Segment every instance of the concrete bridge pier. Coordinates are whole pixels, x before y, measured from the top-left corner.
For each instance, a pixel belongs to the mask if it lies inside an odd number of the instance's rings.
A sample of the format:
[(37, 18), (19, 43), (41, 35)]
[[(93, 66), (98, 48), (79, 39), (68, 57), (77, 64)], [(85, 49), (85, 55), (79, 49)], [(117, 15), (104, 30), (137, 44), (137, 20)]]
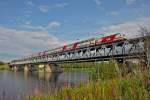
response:
[(28, 72), (29, 70), (29, 65), (24, 65), (24, 72)]
[(52, 72), (51, 66), (48, 64), (47, 63), (44, 67), (44, 72)]
[(13, 65), (15, 66), (10, 66), (12, 71), (22, 71), (24, 68), (24, 66), (18, 65)]
[(63, 70), (56, 64), (46, 64), (44, 67), (44, 72), (62, 72)]
[(18, 71), (18, 67), (16, 66), (12, 66), (12, 70), (14, 71)]

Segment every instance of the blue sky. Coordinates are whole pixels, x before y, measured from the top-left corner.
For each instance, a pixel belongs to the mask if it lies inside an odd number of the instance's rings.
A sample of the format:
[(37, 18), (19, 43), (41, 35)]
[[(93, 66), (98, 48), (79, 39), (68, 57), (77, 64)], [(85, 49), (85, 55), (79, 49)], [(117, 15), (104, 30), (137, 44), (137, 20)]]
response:
[(45, 50), (62, 45), (66, 42), (69, 43), (77, 40), (77, 39), (81, 40), (92, 37), (105, 35), (110, 34), (117, 32), (122, 32), (129, 36), (137, 33), (139, 26), (149, 26), (150, 20), (150, 15), (149, 11), (150, 7), (150, 0), (0, 0), (0, 36), (1, 34), (0, 41), (0, 60), (6, 60), (6, 61), (29, 54), (43, 50)]

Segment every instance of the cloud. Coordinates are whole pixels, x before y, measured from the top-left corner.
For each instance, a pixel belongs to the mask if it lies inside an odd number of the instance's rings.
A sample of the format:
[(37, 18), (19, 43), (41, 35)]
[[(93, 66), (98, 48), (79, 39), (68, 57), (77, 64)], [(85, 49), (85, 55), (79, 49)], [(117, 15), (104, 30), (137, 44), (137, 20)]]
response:
[(101, 5), (101, 0), (93, 0), (98, 6)]
[(126, 0), (126, 2), (128, 5), (132, 4), (138, 0)]
[(123, 23), (115, 25), (107, 26), (101, 28), (100, 31), (103, 33), (110, 34), (119, 33), (123, 33), (127, 35), (127, 36), (131, 38), (132, 37), (137, 36), (135, 35), (139, 35), (139, 31), (141, 27), (150, 27), (150, 17), (144, 17), (142, 18), (137, 18), (136, 20), (132, 21), (130, 21)]
[(26, 14), (23, 16), (27, 17), (30, 17), (33, 12), (32, 11), (32, 10), (35, 5), (31, 0), (26, 0), (25, 4), (26, 2), (26, 9), (24, 13)]
[(42, 50), (46, 50), (52, 48), (61, 44), (61, 43), (58, 38), (54, 36), (49, 34), (48, 31), (25, 31), (12, 29), (0, 26), (0, 60), (10, 60), (30, 54), (33, 54), (31, 53), (36, 52)]
[(55, 28), (56, 28), (60, 26), (61, 24), (61, 23), (57, 21), (53, 21), (49, 23), (48, 28), (52, 28), (50, 29)]
[(67, 3), (55, 3), (57, 4), (49, 5), (40, 5), (39, 8), (41, 12), (48, 12), (50, 10), (58, 8), (62, 8), (68, 5)]
[(25, 25), (31, 25), (31, 21), (27, 21), (26, 20)]
[(27, 5), (31, 7), (35, 6), (34, 5), (33, 2), (29, 0), (28, 2), (27, 0)]
[(51, 8), (60, 8), (64, 7), (68, 5), (67, 3), (58, 3), (52, 6), (54, 7)]
[(105, 14), (107, 15), (114, 16), (118, 16), (120, 14), (116, 11), (112, 11), (108, 13)]
[(36, 30), (41, 31), (39, 30), (45, 31), (46, 29), (46, 31), (50, 29), (55, 29), (61, 26), (61, 23), (57, 21), (50, 21), (48, 25), (46, 26), (40, 26), (42, 25), (37, 26), (33, 26), (30, 21), (26, 21), (24, 25), (21, 27), (32, 30)]
[(39, 8), (41, 12), (48, 12), (49, 10), (49, 6), (47, 5), (40, 5)]
[(22, 25), (23, 28), (28, 29), (34, 31), (42, 31), (47, 30), (47, 29), (46, 25), (45, 27), (40, 25), (38, 26), (34, 26), (30, 24), (28, 24), (24, 23), (26, 24)]

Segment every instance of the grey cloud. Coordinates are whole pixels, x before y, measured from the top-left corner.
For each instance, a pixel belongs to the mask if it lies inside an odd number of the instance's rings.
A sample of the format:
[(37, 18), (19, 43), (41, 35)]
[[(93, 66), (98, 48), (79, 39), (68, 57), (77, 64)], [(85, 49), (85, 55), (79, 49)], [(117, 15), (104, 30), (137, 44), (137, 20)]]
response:
[(48, 32), (46, 31), (21, 31), (7, 28), (3, 27), (0, 27), (0, 54), (3, 54), (3, 55), (0, 55), (0, 60), (2, 59), (3, 61), (4, 55), (5, 54), (10, 55), (10, 59), (9, 57), (6, 59), (10, 60), (12, 58), (11, 55), (25, 55), (42, 50), (53, 48), (53, 47), (58, 46), (61, 44), (58, 38), (52, 35), (48, 34)]

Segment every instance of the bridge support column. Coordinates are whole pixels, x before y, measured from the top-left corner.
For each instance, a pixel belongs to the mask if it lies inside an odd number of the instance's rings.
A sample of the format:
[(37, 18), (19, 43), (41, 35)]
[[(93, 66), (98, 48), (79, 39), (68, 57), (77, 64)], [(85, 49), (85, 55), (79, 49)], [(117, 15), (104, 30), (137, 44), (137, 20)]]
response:
[(44, 68), (44, 71), (47, 72), (62, 72), (62, 70), (58, 65), (54, 64), (46, 64)]
[(47, 72), (52, 72), (51, 66), (48, 64), (47, 63), (44, 67), (44, 71)]
[(29, 71), (29, 67), (30, 66), (26, 65), (24, 67), (24, 72), (25, 72)]
[(18, 67), (17, 66), (13, 66), (13, 71), (18, 71)]

